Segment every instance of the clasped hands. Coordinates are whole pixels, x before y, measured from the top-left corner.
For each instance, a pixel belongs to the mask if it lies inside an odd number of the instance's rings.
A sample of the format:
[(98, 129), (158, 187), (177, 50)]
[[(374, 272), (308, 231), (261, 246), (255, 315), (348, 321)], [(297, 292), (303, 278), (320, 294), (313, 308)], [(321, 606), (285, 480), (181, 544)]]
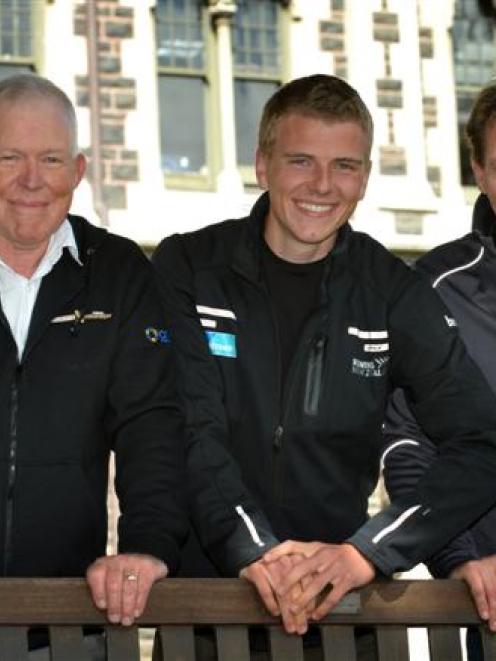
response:
[(301, 635), (307, 631), (309, 620), (318, 621), (332, 609), (350, 590), (363, 586), (375, 577), (375, 567), (357, 550), (350, 544), (341, 544), (337, 545), (318, 542), (308, 542), (286, 541), (273, 548), (260, 559), (241, 570), (240, 576), (254, 584), (264, 604), (271, 614), (281, 617), (286, 632)]

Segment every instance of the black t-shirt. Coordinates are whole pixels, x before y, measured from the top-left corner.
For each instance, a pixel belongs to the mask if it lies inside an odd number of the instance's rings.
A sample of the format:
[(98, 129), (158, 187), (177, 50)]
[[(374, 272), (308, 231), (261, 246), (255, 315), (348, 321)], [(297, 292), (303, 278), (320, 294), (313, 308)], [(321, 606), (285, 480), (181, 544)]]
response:
[(325, 258), (312, 263), (294, 263), (285, 261), (274, 254), (265, 243), (262, 252), (262, 262), (263, 278), (268, 289), (276, 319), (281, 353), (281, 383), (283, 391), (291, 360), (298, 343), (304, 325), (309, 316), (318, 307), (320, 299), (320, 286), (322, 281)]

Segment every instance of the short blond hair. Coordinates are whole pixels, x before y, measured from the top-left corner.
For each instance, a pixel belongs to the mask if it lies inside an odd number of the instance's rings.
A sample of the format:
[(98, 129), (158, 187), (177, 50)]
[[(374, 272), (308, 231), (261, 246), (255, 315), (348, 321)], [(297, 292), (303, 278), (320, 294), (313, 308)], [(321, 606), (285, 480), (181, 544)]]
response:
[(294, 113), (318, 118), (330, 122), (355, 122), (362, 128), (368, 139), (370, 156), (373, 138), (373, 122), (370, 112), (356, 90), (345, 81), (337, 77), (324, 74), (317, 74), (292, 80), (281, 87), (271, 96), (265, 105), (259, 126), (258, 145), (260, 151), (266, 155), (270, 155), (275, 137), (275, 131), (277, 124), (282, 117)]

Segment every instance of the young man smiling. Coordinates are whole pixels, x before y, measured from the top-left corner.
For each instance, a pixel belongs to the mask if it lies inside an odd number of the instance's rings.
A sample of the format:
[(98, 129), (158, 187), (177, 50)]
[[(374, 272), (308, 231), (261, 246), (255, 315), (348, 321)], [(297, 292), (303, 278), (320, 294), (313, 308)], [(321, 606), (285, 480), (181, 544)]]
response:
[[(305, 633), (308, 618), (320, 619), (346, 592), (372, 580), (378, 571), (386, 574), (415, 565), (491, 504), (496, 465), (496, 401), (460, 342), (455, 329), (444, 321), (446, 311), (427, 284), (370, 237), (353, 231), (348, 222), (368, 183), (373, 128), (370, 114), (357, 92), (342, 80), (325, 74), (296, 79), (279, 89), (264, 107), (255, 166), (259, 183), (265, 190), (246, 219), (226, 221), (191, 234), (167, 238), (153, 255), (173, 321), (172, 338), (177, 350), (182, 393), (187, 415), (187, 448), (190, 495), (195, 531), (182, 557), (183, 575), (240, 575), (253, 582), (270, 611), (281, 614), (288, 632)], [(417, 401), (418, 415), (439, 440), (440, 456), (431, 474), (417, 489), (369, 521), (366, 501), (377, 483), (384, 403), (394, 384), (403, 384)], [(453, 484), (463, 497), (463, 507), (452, 508)], [(331, 585), (319, 606), (315, 606), (316, 595)]]

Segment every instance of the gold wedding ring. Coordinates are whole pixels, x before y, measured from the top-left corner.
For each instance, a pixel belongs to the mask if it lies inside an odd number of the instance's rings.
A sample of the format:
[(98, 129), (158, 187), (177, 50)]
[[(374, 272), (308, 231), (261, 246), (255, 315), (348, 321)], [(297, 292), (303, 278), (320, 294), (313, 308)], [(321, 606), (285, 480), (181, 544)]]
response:
[(125, 580), (133, 582), (137, 582), (138, 580), (138, 575), (135, 573), (129, 573), (125, 575)]

